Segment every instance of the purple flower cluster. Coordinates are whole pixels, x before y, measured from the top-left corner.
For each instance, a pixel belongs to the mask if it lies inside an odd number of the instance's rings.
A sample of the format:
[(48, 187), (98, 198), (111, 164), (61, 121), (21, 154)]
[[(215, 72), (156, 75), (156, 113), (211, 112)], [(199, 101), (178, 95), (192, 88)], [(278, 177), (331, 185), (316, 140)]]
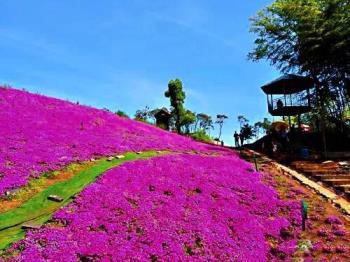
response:
[(211, 146), (197, 143), (189, 139), (154, 127), (150, 125), (119, 117), (113, 113), (56, 99), (29, 93), (13, 89), (0, 87), (0, 197), (6, 191), (25, 185), (29, 177), (38, 177), (44, 172), (59, 169), (74, 161), (87, 160), (93, 157), (114, 154), (119, 152), (153, 150), (188, 150), (211, 151), (218, 150)]
[(343, 223), (342, 220), (337, 216), (333, 215), (326, 218), (326, 223), (333, 225), (335, 224), (340, 225), (344, 224)]
[[(300, 204), (291, 202), (283, 203), (273, 189), (261, 183), (261, 174), (252, 171), (251, 166), (234, 155), (228, 156), (205, 156), (185, 154), (156, 157), (148, 160), (140, 160), (126, 163), (105, 173), (93, 184), (84, 189), (74, 202), (57, 212), (52, 219), (57, 222), (26, 234), (26, 239), (18, 242), (12, 248), (21, 252), (13, 259), (17, 261), (75, 261), (79, 258), (83, 261), (98, 260), (102, 261), (121, 260), (142, 261), (146, 260), (193, 261), (213, 260), (224, 261), (265, 261), (272, 256), (268, 238), (273, 238), (279, 255), (288, 256), (294, 252), (296, 247), (295, 230), (291, 229), (291, 223), (287, 218), (295, 213)], [(279, 215), (282, 209), (290, 210), (293, 214), (286, 213), (284, 218)]]

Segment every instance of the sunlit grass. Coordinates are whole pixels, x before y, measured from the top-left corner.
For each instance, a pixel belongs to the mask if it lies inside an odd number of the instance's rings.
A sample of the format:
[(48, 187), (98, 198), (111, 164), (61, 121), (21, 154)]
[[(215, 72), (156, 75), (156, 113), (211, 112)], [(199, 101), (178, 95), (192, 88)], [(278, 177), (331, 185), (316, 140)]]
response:
[[(139, 154), (133, 153), (127, 153), (123, 159), (114, 159), (111, 161), (106, 161), (106, 158), (98, 160), (91, 165), (75, 174), (67, 180), (58, 182), (47, 186), (50, 178), (45, 176), (39, 179), (31, 181), (32, 184), (27, 188), (19, 192), (17, 198), (20, 199), (29, 199), (17, 208), (8, 211), (0, 214), (0, 249), (4, 249), (11, 243), (22, 238), (25, 232), (21, 229), (21, 225), (25, 222), (29, 221), (38, 224), (42, 224), (47, 221), (56, 210), (72, 201), (73, 197), (96, 179), (100, 175), (109, 169), (128, 161), (152, 157), (158, 154), (154, 151), (150, 151)], [(47, 199), (48, 195), (58, 195), (64, 199), (64, 202), (54, 202)], [(77, 166), (71, 165), (68, 169), (72, 171), (76, 170)], [(34, 196), (33, 193), (37, 188), (39, 190)], [(56, 174), (58, 177), (59, 173)]]

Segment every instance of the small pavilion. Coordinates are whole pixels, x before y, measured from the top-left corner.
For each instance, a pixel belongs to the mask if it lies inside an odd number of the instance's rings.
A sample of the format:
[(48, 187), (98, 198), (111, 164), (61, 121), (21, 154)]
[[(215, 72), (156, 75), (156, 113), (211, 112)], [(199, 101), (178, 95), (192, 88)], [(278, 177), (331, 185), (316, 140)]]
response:
[(164, 108), (157, 109), (153, 111), (154, 118), (156, 119), (156, 126), (157, 126), (166, 130), (169, 130), (169, 124), (171, 115), (167, 108), (163, 107)]
[(273, 116), (282, 116), (284, 121), (287, 116), (289, 120), (289, 126), (291, 126), (291, 116), (298, 116), (298, 123), (300, 127), (300, 116), (305, 113), (311, 111), (310, 91), (313, 87), (313, 81), (311, 78), (292, 74), (288, 74), (281, 77), (261, 87), (264, 92), (267, 96), (268, 112)]

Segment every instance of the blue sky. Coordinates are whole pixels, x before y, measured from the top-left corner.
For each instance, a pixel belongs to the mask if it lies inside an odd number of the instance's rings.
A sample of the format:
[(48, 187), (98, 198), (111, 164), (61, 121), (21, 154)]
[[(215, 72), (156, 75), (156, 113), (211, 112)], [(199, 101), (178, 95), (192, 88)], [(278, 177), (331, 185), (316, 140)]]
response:
[[(137, 110), (147, 105), (151, 107), (169, 106), (169, 102), (164, 96), (168, 81), (175, 78), (182, 79), (187, 97), (185, 106), (195, 112), (204, 112), (214, 116), (218, 113), (226, 113), (229, 117), (223, 129), (223, 137), (226, 143), (231, 144), (233, 131), (238, 128), (237, 116), (243, 114), (253, 122), (267, 116), (266, 99), (259, 87), (280, 75), (265, 62), (254, 63), (247, 60), (247, 54), (253, 46), (254, 35), (249, 32), (249, 18), (272, 1), (264, 0), (239, 1), (189, 0), (168, 1), (160, 0), (106, 0), (102, 1), (90, 0), (52, 0), (48, 1), (36, 0), (1, 0), (0, 5), (0, 83), (6, 83), (18, 88), (24, 88), (30, 91), (66, 99), (101, 108), (105, 107), (114, 111), (121, 109), (131, 115)], [(218, 133), (217, 127), (212, 133)]]

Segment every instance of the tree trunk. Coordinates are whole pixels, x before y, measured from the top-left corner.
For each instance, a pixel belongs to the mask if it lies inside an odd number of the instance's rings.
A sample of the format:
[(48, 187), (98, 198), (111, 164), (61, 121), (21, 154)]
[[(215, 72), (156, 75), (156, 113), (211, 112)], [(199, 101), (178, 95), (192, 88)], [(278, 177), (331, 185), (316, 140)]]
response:
[(219, 138), (220, 141), (222, 129), (222, 124), (220, 124), (219, 135), (218, 139)]
[(176, 109), (176, 128), (178, 133), (181, 134), (181, 129), (180, 120), (180, 116), (179, 111), (180, 111), (178, 107)]
[(316, 95), (316, 101), (317, 105), (318, 117), (320, 122), (321, 128), (321, 134), (322, 138), (323, 148), (324, 157), (327, 158), (327, 149), (326, 132), (326, 128), (324, 119), (325, 113), (324, 98), (321, 91), (322, 84), (318, 81), (317, 77), (313, 77), (314, 81), (315, 81)]

